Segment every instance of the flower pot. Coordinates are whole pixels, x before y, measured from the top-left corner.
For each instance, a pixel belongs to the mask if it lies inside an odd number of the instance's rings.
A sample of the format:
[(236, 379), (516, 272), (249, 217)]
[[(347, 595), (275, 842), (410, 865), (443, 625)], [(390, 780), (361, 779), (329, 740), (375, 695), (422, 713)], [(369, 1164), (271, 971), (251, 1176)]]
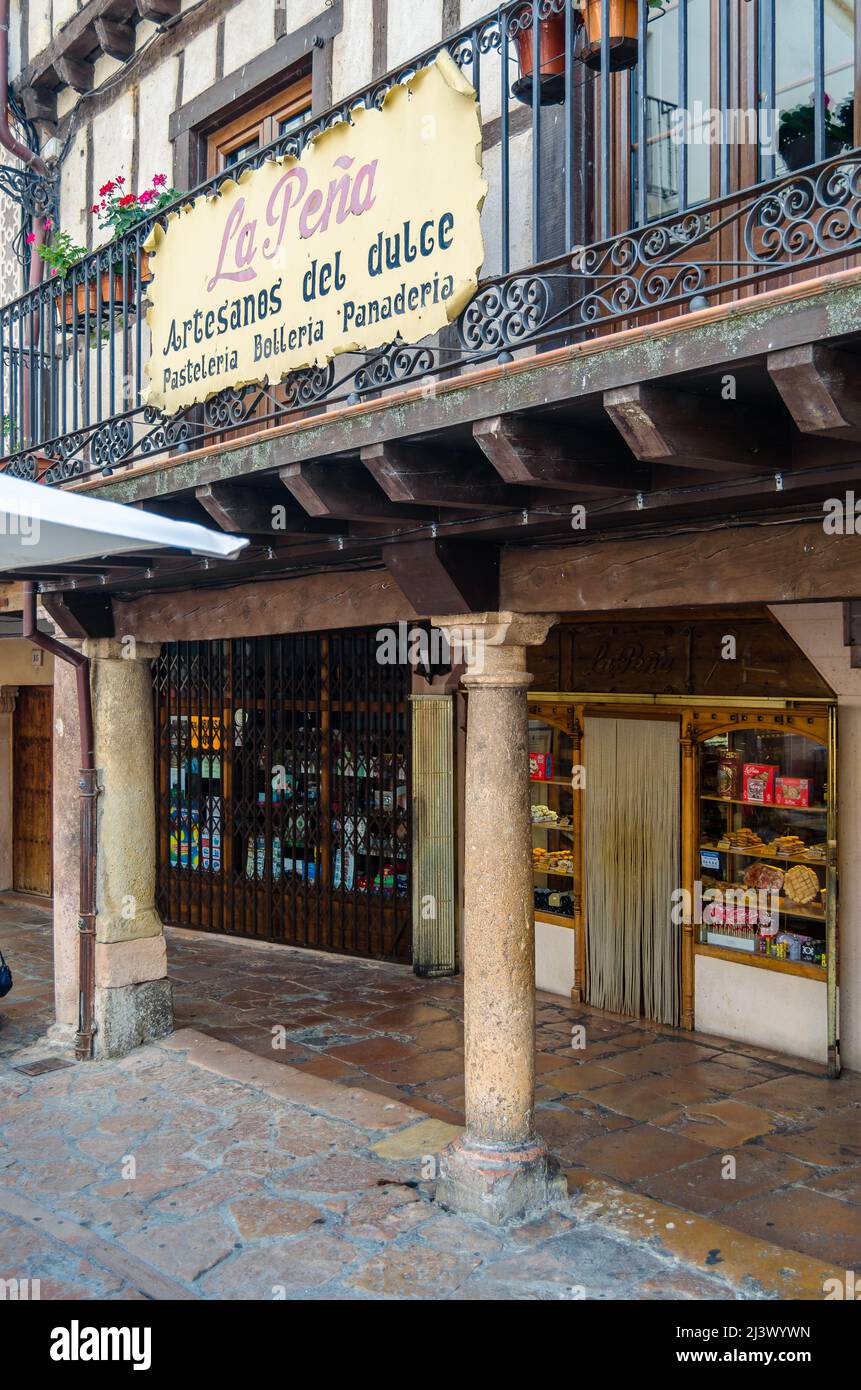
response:
[[(565, 91), (566, 43), (566, 25), (564, 13), (557, 13), (539, 21), (539, 105), (559, 104), (564, 101)], [(534, 25), (517, 30), (516, 41), (520, 76), (512, 86), (512, 96), (526, 104), (533, 104)], [(575, 28), (580, 24), (579, 15), (575, 13), (573, 17)]]
[[(100, 318), (105, 319), (110, 312), (111, 279), (113, 279), (113, 304), (115, 312), (120, 312), (126, 303), (132, 310), (135, 306), (135, 290), (136, 278), (132, 267), (124, 277), (121, 271), (102, 272), (99, 282), (93, 281), (77, 285), (64, 295), (60, 305), (63, 323), (79, 332), (83, 331), (89, 309), (89, 322), (92, 327)], [(141, 252), (140, 263), (140, 278), (142, 286), (152, 279), (147, 252)]]
[[(789, 170), (796, 171), (802, 169), (816, 162), (816, 142), (815, 135), (812, 131), (787, 140), (779, 139), (780, 153)], [(836, 158), (845, 147), (841, 141), (833, 137), (826, 137), (824, 145), (824, 159)]]
[[(609, 67), (612, 72), (635, 67), (638, 57), (638, 0), (610, 0), (609, 11)], [(583, 15), (585, 29), (584, 47), (580, 55), (584, 63), (591, 68), (601, 69), (601, 50), (603, 9), (602, 0), (585, 0)]]

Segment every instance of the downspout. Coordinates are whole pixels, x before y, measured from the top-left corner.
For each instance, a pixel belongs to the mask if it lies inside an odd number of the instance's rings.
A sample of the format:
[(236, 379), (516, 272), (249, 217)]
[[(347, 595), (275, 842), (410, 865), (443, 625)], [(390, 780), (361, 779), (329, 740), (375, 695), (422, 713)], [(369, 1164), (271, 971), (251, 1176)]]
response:
[[(36, 174), (43, 177), (49, 177), (48, 168), (42, 159), (14, 136), (9, 124), (8, 113), (9, 78), (9, 42), (10, 0), (0, 0), (0, 145), (21, 161)], [(45, 241), (44, 217), (34, 217), (31, 224), (34, 240), (31, 246), (28, 286), (29, 291), (37, 288), (43, 279), (44, 263), (37, 250)], [(34, 372), (34, 355), (39, 339), (39, 314), (30, 312), (26, 327), (25, 341), (30, 360), (25, 370), (28, 375)], [(22, 419), (19, 441), (23, 447), (25, 440), (32, 439), (30, 415), (30, 391), (28, 382), (23, 392)]]
[(94, 754), (94, 729), (89, 660), (78, 651), (39, 631), (37, 627), (35, 587), (31, 581), (23, 583), (23, 637), (34, 645), (75, 667), (80, 730), (81, 766), (79, 778), (80, 814), (80, 856), (78, 989), (79, 999), (79, 1016), (75, 1047), (76, 1058), (83, 1060), (91, 1059), (93, 1054), (95, 986), (95, 890), (97, 839), (96, 799), (98, 795)]
[[(32, 151), (14, 136), (9, 124), (8, 113), (10, 0), (0, 0), (0, 145), (21, 161), (35, 173), (42, 177), (50, 177), (48, 168), (39, 155)], [(29, 288), (33, 289), (42, 283), (44, 264), (36, 249), (44, 240), (44, 219), (36, 217), (32, 222), (32, 228), (36, 238), (30, 261)]]

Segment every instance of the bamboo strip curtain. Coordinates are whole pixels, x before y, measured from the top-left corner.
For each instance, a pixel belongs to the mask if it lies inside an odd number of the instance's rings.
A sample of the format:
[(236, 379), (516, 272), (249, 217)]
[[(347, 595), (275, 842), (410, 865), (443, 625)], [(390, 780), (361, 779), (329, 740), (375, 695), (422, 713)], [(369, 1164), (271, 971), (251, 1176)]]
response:
[(678, 727), (675, 722), (591, 717), (586, 719), (585, 840), (585, 893), (590, 1004), (614, 1012), (650, 1018), (670, 1025), (679, 1023), (680, 927), (672, 922), (673, 894), (680, 884), (680, 760)]

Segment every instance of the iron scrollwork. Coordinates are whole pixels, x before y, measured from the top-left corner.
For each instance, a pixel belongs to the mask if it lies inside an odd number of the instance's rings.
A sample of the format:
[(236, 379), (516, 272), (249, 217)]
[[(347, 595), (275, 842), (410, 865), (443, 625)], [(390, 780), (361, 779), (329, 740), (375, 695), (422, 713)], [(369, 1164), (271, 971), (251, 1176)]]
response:
[(823, 254), (847, 252), (855, 250), (861, 241), (861, 162), (855, 157), (828, 166), (819, 172), (800, 176), (758, 198), (747, 213), (744, 229), (744, 246), (751, 260), (760, 265), (778, 262), (791, 266)]
[(26, 481), (35, 481), (38, 476), (38, 456), (33, 453), (23, 453), (9, 457), (3, 466), (3, 472), (12, 477)]
[(92, 463), (108, 476), (115, 466), (120, 463), (131, 454), (134, 440), (133, 426), (129, 419), (122, 418), (110, 422), (96, 430), (92, 437), (90, 449)]
[(82, 475), (87, 471), (87, 464), (83, 454), (86, 442), (86, 434), (81, 431), (75, 431), (49, 443), (44, 450), (45, 456), (54, 461), (41, 477), (45, 484), (58, 484)]
[(148, 406), (144, 408), (143, 417), (145, 425), (150, 426), (149, 431), (140, 441), (140, 452), (145, 455), (160, 453), (186, 444), (191, 436), (191, 424), (185, 416), (167, 417), (154, 407)]
[(354, 388), (359, 394), (401, 383), (415, 376), (420, 376), (433, 372), (436, 364), (434, 351), (430, 347), (407, 345), (398, 339), (360, 366), (354, 373)]
[(493, 283), (480, 289), (457, 321), (461, 343), (468, 351), (481, 353), (513, 349), (526, 343), (541, 327), (548, 317), (551, 309), (551, 292), (548, 280), (540, 275), (524, 275)]

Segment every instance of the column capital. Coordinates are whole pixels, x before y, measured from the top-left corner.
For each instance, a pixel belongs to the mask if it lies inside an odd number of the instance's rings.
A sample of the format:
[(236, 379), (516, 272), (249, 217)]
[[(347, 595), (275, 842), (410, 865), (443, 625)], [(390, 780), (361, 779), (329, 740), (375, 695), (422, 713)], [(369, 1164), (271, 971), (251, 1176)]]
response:
[(468, 686), (529, 686), (532, 678), (526, 669), (526, 648), (543, 644), (551, 627), (558, 621), (558, 614), (524, 614), (505, 610), (431, 617), (432, 624), (444, 632), (454, 652), (467, 668), (462, 682)]
[(19, 691), (19, 686), (4, 685), (0, 687), (0, 713), (14, 713), (16, 706), (16, 702)]
[(143, 642), (133, 638), (134, 646), (127, 640), (112, 638), (91, 638), (83, 641), (80, 648), (85, 656), (91, 660), (152, 661), (160, 655), (161, 643)]

